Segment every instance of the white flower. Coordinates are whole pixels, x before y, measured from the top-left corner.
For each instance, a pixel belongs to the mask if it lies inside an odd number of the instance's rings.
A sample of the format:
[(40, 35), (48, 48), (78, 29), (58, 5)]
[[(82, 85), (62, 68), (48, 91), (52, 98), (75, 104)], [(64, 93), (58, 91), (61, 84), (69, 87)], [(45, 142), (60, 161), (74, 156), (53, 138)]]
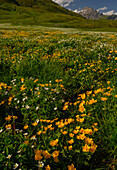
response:
[(19, 101), (18, 99), (17, 103), (21, 102)]
[(47, 98), (45, 98), (45, 101), (47, 101)]
[(15, 162), (13, 169), (16, 169), (19, 165), (16, 163)]
[(5, 94), (6, 96), (8, 93), (8, 91), (6, 91)]
[(39, 123), (39, 119), (36, 119), (36, 122)]
[(65, 102), (64, 98), (63, 100), (62, 98), (62, 102)]
[(5, 158), (10, 159), (12, 155), (9, 155)]
[(26, 136), (29, 134), (27, 133), (22, 134), (25, 136)]
[(57, 107), (55, 107), (54, 110), (57, 110)]
[(49, 90), (49, 88), (45, 87), (44, 88), (45, 90)]
[(41, 161), (39, 161), (38, 164), (39, 168), (43, 168), (44, 167), (44, 163)]
[(33, 137), (32, 135), (31, 140), (37, 140), (37, 139), (34, 135)]
[(26, 109), (29, 109), (30, 108), (27, 104), (26, 107)]
[(37, 111), (39, 108), (39, 106), (37, 106), (36, 109)]
[(20, 150), (18, 151), (16, 152), (19, 153), (22, 151)]
[(3, 129), (0, 129), (0, 133), (4, 132), (3, 131)]

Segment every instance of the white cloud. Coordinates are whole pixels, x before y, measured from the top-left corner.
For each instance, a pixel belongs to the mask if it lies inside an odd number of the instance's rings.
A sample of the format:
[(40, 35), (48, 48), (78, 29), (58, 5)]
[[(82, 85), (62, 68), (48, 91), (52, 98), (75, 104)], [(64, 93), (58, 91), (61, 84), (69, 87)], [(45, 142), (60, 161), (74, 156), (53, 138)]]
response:
[(74, 1), (75, 0), (52, 0), (55, 2), (59, 4), (68, 3), (70, 3)]
[(98, 12), (101, 11), (107, 10), (108, 8), (106, 6), (98, 9), (97, 10)]
[(116, 13), (114, 10), (110, 10), (112, 11), (104, 12), (103, 15), (117, 15), (117, 11)]

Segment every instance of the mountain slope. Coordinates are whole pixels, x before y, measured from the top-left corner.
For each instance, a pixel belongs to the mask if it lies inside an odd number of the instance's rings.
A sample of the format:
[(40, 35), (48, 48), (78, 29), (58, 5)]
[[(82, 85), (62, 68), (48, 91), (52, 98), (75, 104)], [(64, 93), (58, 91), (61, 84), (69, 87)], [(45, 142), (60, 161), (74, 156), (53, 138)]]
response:
[(55, 26), (62, 26), (63, 28), (64, 23), (68, 23), (77, 22), (81, 22), (81, 20), (85, 20), (82, 16), (66, 9), (53, 2), (52, 0), (0, 0), (0, 22), (9, 22), (15, 24), (23, 24), (27, 25), (27, 24), (31, 25), (32, 24), (36, 25)]
[(116, 19), (115, 21), (108, 20), (110, 21), (105, 20), (101, 21), (102, 20), (97, 21), (93, 20), (89, 20), (85, 18), (79, 14), (76, 13), (66, 9), (53, 2), (52, 0), (0, 0), (0, 23), (11, 23), (15, 25), (37, 25), (50, 27), (75, 28), (87, 30), (94, 30), (98, 29), (98, 30), (102, 29), (108, 31), (110, 31), (111, 27), (114, 32), (116, 27), (117, 29), (117, 23)]
[(93, 9), (93, 8), (86, 7), (84, 8), (78, 13), (88, 19), (100, 19), (102, 16), (102, 14), (98, 12), (96, 12), (98, 11)]

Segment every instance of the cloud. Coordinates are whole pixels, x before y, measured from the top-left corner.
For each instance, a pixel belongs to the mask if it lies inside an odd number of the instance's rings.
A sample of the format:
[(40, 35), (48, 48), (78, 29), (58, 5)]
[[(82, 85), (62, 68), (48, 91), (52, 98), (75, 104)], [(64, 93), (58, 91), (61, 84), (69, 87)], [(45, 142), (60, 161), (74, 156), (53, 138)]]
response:
[(55, 2), (59, 4), (68, 3), (66, 4), (73, 2), (75, 0), (52, 0)]
[(103, 15), (117, 15), (117, 11), (116, 13), (114, 10), (110, 10), (112, 11), (104, 12)]
[(101, 11), (107, 10), (108, 8), (106, 6), (98, 9), (97, 10), (98, 12)]

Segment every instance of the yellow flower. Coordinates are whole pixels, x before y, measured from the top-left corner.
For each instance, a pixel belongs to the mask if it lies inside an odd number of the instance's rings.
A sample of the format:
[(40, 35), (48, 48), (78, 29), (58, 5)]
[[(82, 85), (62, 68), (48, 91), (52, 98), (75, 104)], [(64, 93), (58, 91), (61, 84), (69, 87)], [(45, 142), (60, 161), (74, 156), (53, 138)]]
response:
[(73, 144), (74, 142), (74, 140), (72, 139), (68, 141), (69, 144)]
[(90, 148), (90, 145), (89, 147), (86, 143), (85, 146), (81, 147), (83, 148), (83, 152), (89, 152)]
[(69, 136), (72, 137), (75, 135), (73, 133), (69, 133)]
[(47, 159), (51, 157), (51, 156), (47, 150), (45, 151), (42, 152), (42, 153), (46, 160)]
[(68, 107), (68, 105), (64, 105), (63, 110), (66, 110)]
[(88, 103), (89, 105), (97, 102), (97, 100), (92, 99), (88, 101), (90, 102)]
[(54, 158), (59, 156), (59, 151), (55, 151), (52, 153), (53, 157)]
[(84, 140), (85, 139), (85, 135), (84, 134), (80, 134), (79, 137), (77, 134), (76, 138), (79, 139)]
[(63, 131), (62, 134), (64, 134), (64, 135), (68, 133), (67, 131)]
[(101, 97), (102, 102), (103, 101), (106, 101), (108, 99), (104, 97)]
[(79, 107), (79, 110), (78, 111), (82, 113), (86, 110), (85, 109), (84, 106)]
[(98, 131), (98, 129), (96, 128), (94, 128), (94, 131)]
[(56, 163), (60, 161), (59, 160), (58, 157), (54, 157), (54, 160)]
[(76, 169), (73, 164), (69, 165), (68, 166), (68, 170), (76, 170)]
[(28, 127), (27, 123), (26, 125), (25, 123), (24, 129), (27, 129)]
[(51, 170), (50, 166), (48, 164), (45, 168), (45, 170)]
[(35, 78), (34, 83), (38, 81), (38, 79), (36, 79)]
[(95, 144), (90, 147), (90, 152), (94, 153), (97, 147), (97, 145)]
[(50, 145), (53, 146), (57, 145), (58, 141), (58, 139), (50, 141)]
[(76, 134), (80, 131), (75, 129), (73, 132), (75, 134)]
[(13, 116), (13, 119), (18, 119), (18, 117), (17, 116)]
[(71, 144), (68, 148), (68, 150), (72, 150), (72, 146)]
[(41, 130), (36, 133), (39, 135), (43, 132)]
[(39, 123), (35, 122), (31, 124), (34, 126), (38, 126), (36, 125)]
[(81, 93), (81, 98), (84, 99), (86, 98), (86, 96), (84, 92), (82, 95)]
[(9, 116), (5, 118), (6, 121), (10, 121), (12, 116), (8, 115)]
[(41, 156), (42, 150), (38, 150), (38, 149), (34, 152), (36, 153), (35, 156), (35, 160), (41, 161), (40, 160), (44, 157)]
[(88, 128), (84, 130), (84, 133), (87, 134), (92, 135), (93, 132), (92, 129), (88, 129)]
[(11, 124), (9, 124), (4, 127), (8, 130), (11, 129)]
[(24, 82), (24, 78), (21, 78), (21, 82)]
[(85, 140), (86, 145), (87, 144), (91, 144), (92, 146), (93, 142), (92, 138), (90, 138), (86, 137)]

